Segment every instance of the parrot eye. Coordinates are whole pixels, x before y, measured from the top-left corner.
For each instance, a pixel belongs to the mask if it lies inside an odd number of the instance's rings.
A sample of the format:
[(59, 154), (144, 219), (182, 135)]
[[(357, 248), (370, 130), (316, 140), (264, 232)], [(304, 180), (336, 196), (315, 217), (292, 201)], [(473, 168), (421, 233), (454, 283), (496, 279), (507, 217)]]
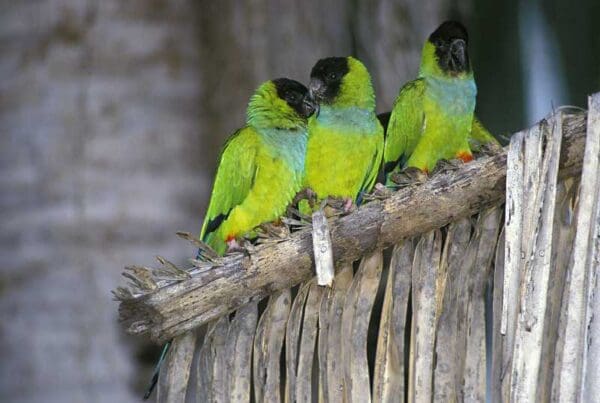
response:
[(334, 72), (330, 72), (329, 74), (328, 72), (327, 78), (331, 81), (333, 81), (337, 79), (338, 77), (336, 73)]
[(299, 94), (295, 92), (288, 91), (285, 95), (286, 100), (292, 103), (295, 103), (299, 101)]

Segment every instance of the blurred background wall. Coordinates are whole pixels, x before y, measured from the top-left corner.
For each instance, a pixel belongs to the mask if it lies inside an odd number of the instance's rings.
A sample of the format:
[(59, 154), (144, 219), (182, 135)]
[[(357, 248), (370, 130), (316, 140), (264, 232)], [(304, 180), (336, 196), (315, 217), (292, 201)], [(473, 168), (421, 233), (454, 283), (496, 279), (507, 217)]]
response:
[(175, 230), (199, 231), (220, 144), (233, 130), (243, 124), (246, 103), (254, 88), (265, 79), (286, 76), (306, 82), (312, 65), (323, 56), (354, 54), (365, 62), (374, 77), (380, 112), (389, 110), (402, 83), (416, 76), (421, 46), (428, 34), (445, 18), (459, 18), (470, 28), (472, 58), (479, 87), (478, 111), (484, 123), (497, 134), (506, 136), (544, 116), (552, 107), (567, 104), (585, 106), (585, 95), (600, 89), (600, 1), (510, 0), (378, 0), (280, 2), (272, 0), (235, 1), (149, 0), (0, 0), (0, 402), (138, 402), (157, 351), (144, 340), (123, 335), (109, 291), (121, 282), (119, 274), (125, 264), (152, 264), (157, 253), (183, 264), (195, 251), (174, 236)]

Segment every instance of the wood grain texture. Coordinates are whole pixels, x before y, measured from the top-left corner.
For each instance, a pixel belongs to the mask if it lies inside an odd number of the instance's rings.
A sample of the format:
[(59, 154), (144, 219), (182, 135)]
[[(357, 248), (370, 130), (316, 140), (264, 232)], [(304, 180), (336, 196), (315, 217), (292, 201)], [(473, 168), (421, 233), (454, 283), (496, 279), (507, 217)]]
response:
[(559, 113), (548, 125), (540, 125), (539, 148), (543, 148), (541, 155), (541, 165), (536, 159), (526, 160), (526, 171), (538, 169), (539, 184), (531, 191), (535, 193), (529, 197), (537, 203), (527, 210), (532, 217), (526, 221), (532, 226), (524, 229), (531, 238), (530, 244), (526, 250), (526, 260), (521, 280), (519, 310), (517, 320), (511, 379), (512, 385), (511, 400), (520, 401), (535, 401), (538, 395), (539, 375), (545, 324), (552, 253), (554, 221), (556, 202), (556, 191), (562, 132), (562, 117)]
[(343, 330), (343, 320), (342, 322), (344, 304), (353, 279), (353, 269), (352, 264), (344, 264), (339, 270), (334, 280), (334, 285), (330, 293), (330, 297), (328, 319), (327, 338), (325, 342), (327, 346), (320, 346), (319, 354), (320, 360), (325, 360), (324, 364), (326, 367), (326, 374), (321, 374), (327, 379), (321, 382), (328, 386), (324, 397), (324, 401), (335, 402), (342, 401), (344, 396), (345, 384), (345, 380), (344, 361), (342, 353), (342, 345), (346, 334)]
[(383, 255), (381, 251), (376, 251), (364, 257), (360, 262), (359, 267), (351, 286), (346, 296), (342, 318), (343, 328), (342, 341), (342, 354), (345, 365), (345, 396), (347, 402), (370, 402), (371, 397), (368, 359), (367, 354), (368, 333), (372, 310), (381, 278), (383, 263)]
[(326, 217), (322, 210), (320, 210), (312, 214), (312, 235), (313, 251), (315, 262), (315, 269), (317, 276), (317, 284), (322, 286), (324, 285), (331, 286), (334, 278), (334, 265), (333, 260), (331, 240), (328, 222)]
[(260, 319), (256, 331), (254, 341), (253, 369), (254, 397), (257, 402), (281, 402), (281, 376), (280, 372), (282, 349), (285, 340), (286, 328), (291, 306), (291, 290), (283, 290), (272, 295), (269, 299), (267, 306)]
[(586, 314), (588, 299), (588, 287), (593, 287), (590, 283), (590, 271), (595, 270), (598, 266), (590, 261), (590, 256), (592, 239), (592, 232), (595, 227), (595, 216), (598, 199), (597, 183), (600, 166), (599, 158), (600, 152), (600, 98), (597, 94), (589, 98), (589, 116), (582, 176), (577, 217), (577, 227), (574, 243), (572, 265), (566, 298), (565, 336), (561, 354), (562, 363), (559, 376), (556, 381), (558, 385), (556, 398), (561, 401), (575, 401), (581, 398), (583, 356), (585, 340)]
[(405, 332), (407, 320), (409, 295), (411, 288), (412, 266), (414, 255), (414, 240), (406, 240), (393, 248), (389, 267), (378, 336), (373, 385), (373, 402), (383, 401), (388, 402), (403, 402), (405, 393), (405, 376), (407, 372), (404, 362), (405, 358)]
[(313, 379), (318, 379), (318, 376), (313, 376), (313, 364), (316, 358), (316, 344), (318, 328), (318, 321), (321, 304), (321, 297), (325, 290), (324, 287), (318, 285), (315, 277), (310, 283), (310, 287), (304, 308), (304, 312), (302, 322), (302, 332), (299, 344), (298, 361), (298, 366), (296, 379), (295, 402), (307, 402), (311, 401), (313, 394), (317, 396), (318, 385), (313, 385)]
[(415, 402), (433, 401), (433, 375), (435, 348), (435, 331), (437, 324), (437, 309), (436, 298), (439, 292), (438, 285), (439, 276), (444, 274), (440, 271), (440, 266), (442, 247), (442, 231), (436, 230), (423, 235), (416, 246), (413, 264), (412, 277), (413, 290), (412, 295), (412, 309), (413, 313), (412, 320), (408, 402)]
[(463, 391), (463, 401), (470, 402), (486, 401), (486, 371), (487, 367), (486, 352), (486, 314), (485, 310), (486, 296), (486, 290), (492, 264), (498, 242), (498, 233), (501, 226), (502, 209), (495, 207), (480, 213), (475, 224), (475, 231), (469, 248), (476, 250), (476, 256), (468, 276), (468, 294), (466, 336), (465, 342), (466, 350), (462, 379)]
[(472, 227), (470, 218), (464, 218), (448, 226), (442, 264), (446, 273), (446, 279), (443, 292), (442, 307), (436, 331), (436, 364), (434, 370), (434, 399), (438, 401), (458, 401), (461, 377), (458, 353), (458, 343), (457, 332), (459, 328), (458, 319), (459, 298), (465, 279), (460, 273), (465, 270), (464, 263), (469, 243)]
[(224, 388), (228, 402), (249, 402), (251, 398), (252, 372), (252, 355), (254, 338), (257, 326), (258, 316), (258, 310), (257, 303), (253, 302), (244, 306), (236, 311), (235, 315), (230, 324), (226, 340), (227, 344), (225, 348), (226, 353), (225, 360), (226, 364), (225, 371), (225, 384)]
[(192, 331), (178, 337), (173, 340), (161, 369), (157, 389), (157, 402), (161, 403), (165, 402), (185, 403), (192, 362), (196, 346), (196, 332)]
[[(256, 297), (263, 297), (307, 280), (312, 276), (313, 259), (310, 232), (302, 231), (293, 235), (290, 240), (271, 245), (258, 246), (252, 250), (249, 257), (237, 255), (226, 257), (213, 269), (193, 274), (191, 279), (174, 283), (161, 282), (157, 290), (122, 301), (120, 308), (121, 319), (130, 333), (138, 334), (148, 332), (155, 341), (163, 341), (236, 309)], [(482, 158), (455, 171), (438, 174), (424, 184), (401, 190), (386, 200), (369, 202), (355, 212), (330, 223), (334, 260), (337, 266), (345, 262), (352, 262), (370, 251), (387, 247), (402, 239), (417, 235), (442, 226), (461, 217), (467, 217), (488, 206), (498, 204), (503, 200), (506, 175), (506, 151), (494, 156)], [(561, 152), (561, 175), (573, 175), (580, 170), (583, 152), (585, 115), (565, 115), (564, 122), (565, 139)]]
[(492, 354), (490, 388), (490, 395), (491, 401), (496, 402), (502, 401), (502, 388), (503, 370), (505, 364), (503, 354), (505, 350), (504, 343), (504, 336), (501, 331), (503, 314), (504, 276), (505, 227), (504, 226), (499, 237), (495, 258), (493, 279), (492, 304)]
[(298, 358), (299, 356), (302, 325), (304, 314), (304, 307), (313, 281), (309, 281), (301, 285), (292, 305), (287, 325), (286, 332), (285, 350), (286, 356), (286, 367), (285, 402), (294, 402), (296, 397), (296, 385), (298, 369)]
[(208, 324), (205, 336), (201, 347), (198, 354), (196, 393), (196, 402), (211, 401), (225, 401), (224, 381), (225, 375), (225, 352), (226, 340), (229, 324), (229, 318), (225, 316)]

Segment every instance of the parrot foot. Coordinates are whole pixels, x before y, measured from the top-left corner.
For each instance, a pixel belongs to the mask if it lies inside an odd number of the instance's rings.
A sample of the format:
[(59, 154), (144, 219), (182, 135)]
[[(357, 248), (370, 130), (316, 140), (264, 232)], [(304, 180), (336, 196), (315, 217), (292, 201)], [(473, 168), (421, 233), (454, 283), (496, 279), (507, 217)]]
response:
[(321, 207), (326, 217), (329, 218), (334, 216), (345, 215), (355, 210), (357, 206), (351, 198), (338, 198), (330, 197), (325, 199)]
[(457, 159), (447, 160), (443, 159), (438, 161), (433, 171), (434, 175), (440, 172), (452, 171), (456, 170), (460, 168), (464, 165), (464, 163), (461, 159)]
[(355, 210), (356, 209), (356, 205), (353, 201), (352, 198), (347, 198), (344, 204), (344, 208), (343, 209), (344, 213), (349, 213)]
[(481, 145), (475, 152), (475, 156), (476, 158), (483, 157), (488, 157), (500, 154), (503, 150), (502, 146), (499, 144), (495, 142), (489, 142), (487, 143), (481, 144)]
[(318, 199), (317, 198), (317, 194), (310, 188), (306, 188), (298, 192), (294, 198), (292, 203), (293, 205), (297, 205), (303, 200), (307, 201), (310, 205), (311, 207), (315, 205), (316, 205)]
[(426, 182), (428, 178), (427, 172), (415, 167), (408, 167), (398, 172), (393, 172), (390, 176), (391, 181), (396, 184), (396, 188), (401, 188), (422, 184)]
[(261, 224), (260, 227), (263, 233), (264, 237), (271, 238), (287, 239), (290, 234), (290, 229), (280, 220), (270, 223)]
[(242, 253), (246, 254), (248, 253), (245, 247), (243, 247), (241, 243), (238, 242), (236, 238), (227, 241), (227, 249), (226, 254), (233, 253)]
[(387, 186), (381, 183), (376, 183), (373, 192), (370, 194), (364, 196), (365, 200), (382, 200), (386, 199), (390, 197), (394, 194), (394, 189)]

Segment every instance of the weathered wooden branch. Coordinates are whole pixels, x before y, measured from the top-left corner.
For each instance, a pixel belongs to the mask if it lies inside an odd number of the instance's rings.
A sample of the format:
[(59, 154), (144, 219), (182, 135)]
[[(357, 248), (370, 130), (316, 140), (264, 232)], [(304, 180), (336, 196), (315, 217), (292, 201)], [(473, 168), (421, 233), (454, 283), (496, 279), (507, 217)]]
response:
[[(313, 249), (310, 230), (303, 230), (292, 235), (289, 240), (255, 247), (248, 256), (235, 255), (225, 257), (217, 266), (170, 284), (160, 284), (143, 295), (133, 296), (121, 293), (120, 316), (130, 334), (150, 333), (152, 340), (163, 342), (236, 309), (252, 300), (267, 296), (305, 281), (314, 275)], [(507, 152), (503, 151), (495, 155), (478, 159), (455, 170), (439, 173), (424, 184), (403, 189), (383, 200), (376, 200), (366, 204), (353, 213), (330, 223), (335, 267), (358, 259), (369, 252), (396, 244), (401, 240), (441, 227), (460, 218), (469, 216), (487, 207), (500, 204), (504, 201)], [(573, 176), (581, 171), (585, 140), (586, 115), (563, 113), (563, 142), (561, 150), (559, 178)]]

